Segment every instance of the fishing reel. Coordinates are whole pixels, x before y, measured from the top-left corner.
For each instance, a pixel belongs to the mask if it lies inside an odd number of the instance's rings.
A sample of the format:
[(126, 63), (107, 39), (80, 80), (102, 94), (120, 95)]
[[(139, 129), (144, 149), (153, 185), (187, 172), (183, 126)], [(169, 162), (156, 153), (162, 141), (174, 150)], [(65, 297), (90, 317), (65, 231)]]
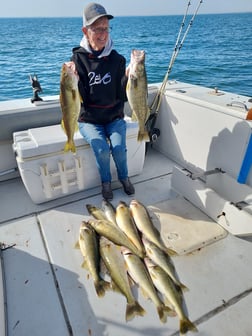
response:
[(150, 144), (154, 143), (158, 138), (160, 135), (160, 130), (157, 128), (155, 126), (157, 115), (157, 113), (154, 113), (150, 114), (149, 118), (145, 124), (148, 131), (149, 136), (150, 140)]
[(148, 142), (146, 142), (146, 154), (148, 151), (148, 149), (152, 147), (153, 143), (157, 140), (161, 133), (159, 129), (157, 128), (152, 128), (151, 130), (150, 128), (148, 132), (150, 141)]
[(158, 128), (153, 128), (153, 129), (149, 131), (149, 136), (151, 144), (152, 143), (156, 141), (160, 135), (161, 132), (160, 131)]
[(42, 89), (40, 84), (38, 80), (38, 78), (36, 74), (34, 74), (33, 77), (31, 75), (29, 76), (31, 84), (32, 84), (33, 94), (33, 98), (31, 98), (31, 102), (34, 103), (36, 101), (41, 101), (44, 100), (40, 97), (39, 97), (38, 93), (43, 91), (42, 90)]

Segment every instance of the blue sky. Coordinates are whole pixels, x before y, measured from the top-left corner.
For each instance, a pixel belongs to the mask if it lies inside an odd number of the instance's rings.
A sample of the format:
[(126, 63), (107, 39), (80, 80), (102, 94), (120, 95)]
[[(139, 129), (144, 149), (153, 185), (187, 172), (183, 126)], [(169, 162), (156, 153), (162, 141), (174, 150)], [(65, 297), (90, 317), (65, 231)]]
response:
[[(83, 0), (3, 0), (1, 2), (0, 17), (48, 17), (81, 16), (84, 6), (91, 1)], [(98, 2), (105, 6), (108, 12), (116, 16), (133, 15), (155, 15), (184, 14), (185, 9), (188, 1), (186, 0), (102, 0)], [(218, 13), (241, 12), (252, 12), (252, 0), (203, 0), (199, 13)], [(191, 0), (191, 11), (192, 13), (200, 0)]]

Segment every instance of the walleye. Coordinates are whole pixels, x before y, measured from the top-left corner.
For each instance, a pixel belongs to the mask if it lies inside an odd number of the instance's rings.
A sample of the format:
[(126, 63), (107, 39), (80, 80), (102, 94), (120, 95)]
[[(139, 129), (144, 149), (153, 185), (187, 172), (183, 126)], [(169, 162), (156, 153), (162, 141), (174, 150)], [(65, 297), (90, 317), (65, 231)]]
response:
[(117, 245), (126, 247), (127, 248), (132, 252), (142, 258), (144, 257), (144, 256), (136, 247), (130, 240), (127, 236), (119, 227), (115, 226), (110, 222), (107, 220), (92, 220), (92, 219), (88, 221), (88, 222), (100, 236), (103, 236), (110, 240)]
[(124, 232), (137, 248), (141, 253), (143, 256), (145, 253), (145, 251), (137, 229), (133, 219), (130, 212), (129, 208), (125, 202), (121, 201), (120, 201), (116, 209), (116, 222), (120, 229)]
[(152, 301), (156, 307), (160, 321), (164, 323), (167, 321), (167, 315), (174, 316), (174, 312), (162, 302), (160, 298), (157, 293), (156, 289), (153, 284), (152, 280), (148, 271), (143, 261), (139, 257), (124, 249), (123, 252), (124, 256), (128, 269), (128, 271), (133, 280), (139, 285), (143, 293), (147, 295)]
[(104, 212), (107, 219), (108, 220), (115, 225), (117, 225), (116, 220), (116, 215), (115, 213), (116, 211), (113, 205), (107, 200), (103, 200), (102, 203), (102, 209)]
[(198, 331), (195, 325), (191, 322), (186, 314), (185, 310), (183, 306), (183, 298), (182, 291), (178, 290), (176, 286), (172, 280), (168, 275), (160, 266), (156, 265), (149, 259), (145, 257), (145, 262), (148, 269), (153, 282), (155, 286), (168, 300), (173, 306), (179, 318), (180, 322), (180, 335), (187, 333), (188, 331), (192, 331), (196, 332)]
[(171, 249), (166, 247), (162, 241), (160, 235), (158, 231), (153, 224), (149, 214), (145, 206), (136, 200), (132, 200), (130, 203), (130, 209), (135, 222), (137, 227), (143, 234), (146, 238), (155, 244), (162, 250), (166, 253), (171, 254), (169, 255), (174, 255), (177, 253)]
[(99, 274), (99, 267), (100, 259), (98, 243), (95, 231), (89, 224), (83, 221), (80, 228), (79, 239), (79, 246), (84, 257), (84, 261), (83, 266), (87, 268), (91, 275), (93, 279), (96, 292), (99, 297), (104, 297), (106, 290), (110, 289), (110, 284), (102, 279)]
[(67, 141), (64, 147), (65, 152), (69, 151), (76, 152), (76, 149), (74, 141), (74, 133), (78, 130), (78, 126), (77, 122), (80, 110), (81, 102), (78, 87), (78, 82), (79, 78), (76, 70), (74, 62), (65, 62), (62, 66), (61, 72), (60, 85), (60, 102), (62, 113), (62, 120), (61, 124), (67, 136)]
[(127, 301), (126, 313), (125, 316), (127, 322), (132, 319), (137, 315), (143, 316), (145, 313), (145, 311), (140, 305), (133, 295), (130, 287), (127, 272), (124, 265), (124, 260), (122, 255), (120, 251), (115, 244), (104, 237), (100, 237), (100, 253), (102, 258), (111, 277), (111, 278), (122, 294), (126, 297)]
[(146, 129), (145, 124), (148, 119), (150, 114), (150, 110), (148, 106), (147, 93), (147, 79), (145, 67), (145, 51), (133, 49), (131, 53), (131, 58), (129, 68), (128, 82), (127, 83), (126, 91), (129, 104), (132, 111), (132, 120), (137, 120), (139, 125), (138, 137), (137, 140), (140, 141), (150, 141), (149, 135)]
[(86, 204), (86, 208), (87, 208), (89, 214), (93, 216), (95, 219), (100, 220), (106, 220), (107, 218), (103, 210), (95, 206), (90, 204)]
[(167, 254), (154, 244), (144, 237), (142, 239), (145, 249), (147, 255), (153, 262), (161, 267), (170, 277), (174, 282), (176, 286), (177, 286), (183, 290), (188, 290), (188, 289), (185, 285), (180, 282), (176, 274), (175, 268), (168, 254)]

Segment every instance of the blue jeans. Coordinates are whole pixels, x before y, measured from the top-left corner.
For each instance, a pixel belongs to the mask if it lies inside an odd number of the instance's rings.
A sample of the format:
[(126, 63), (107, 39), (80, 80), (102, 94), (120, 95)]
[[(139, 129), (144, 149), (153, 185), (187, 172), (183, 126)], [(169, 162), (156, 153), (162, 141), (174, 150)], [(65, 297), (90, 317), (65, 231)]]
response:
[(111, 182), (110, 159), (110, 154), (112, 155), (117, 171), (118, 179), (121, 180), (126, 179), (128, 176), (127, 158), (126, 139), (126, 123), (124, 119), (117, 119), (112, 122), (105, 125), (101, 125), (88, 123), (79, 122), (79, 130), (84, 139), (89, 143), (94, 153), (96, 161), (102, 184), (104, 182)]

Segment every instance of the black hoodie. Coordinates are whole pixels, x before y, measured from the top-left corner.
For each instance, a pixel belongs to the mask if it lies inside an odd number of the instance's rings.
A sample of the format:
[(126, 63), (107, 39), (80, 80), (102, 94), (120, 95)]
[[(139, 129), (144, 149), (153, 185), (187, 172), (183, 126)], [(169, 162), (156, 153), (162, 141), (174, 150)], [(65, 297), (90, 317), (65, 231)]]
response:
[(124, 118), (124, 103), (127, 99), (126, 94), (127, 77), (125, 75), (125, 66), (126, 62), (125, 58), (114, 50), (111, 51), (109, 55), (99, 58), (85, 50), (83, 47), (78, 47), (73, 49), (73, 55), (71, 59), (75, 64), (79, 77), (79, 91), (83, 101), (80, 112), (79, 118), (79, 122), (86, 122), (96, 124), (106, 124), (118, 118)]

